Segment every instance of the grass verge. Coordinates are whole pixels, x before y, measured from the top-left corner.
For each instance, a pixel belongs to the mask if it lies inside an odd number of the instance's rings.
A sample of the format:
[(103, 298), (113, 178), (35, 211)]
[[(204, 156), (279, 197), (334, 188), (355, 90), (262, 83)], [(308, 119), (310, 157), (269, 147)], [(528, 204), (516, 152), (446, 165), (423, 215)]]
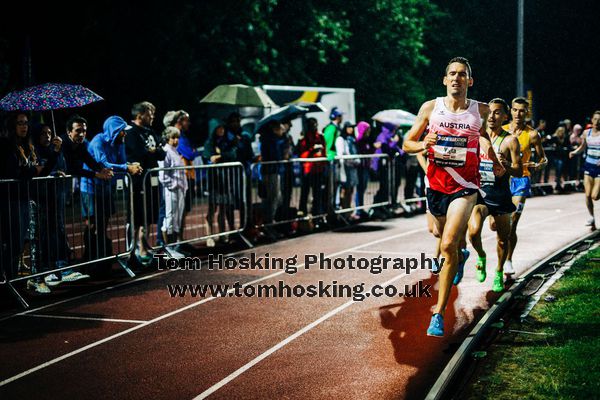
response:
[[(494, 341), (487, 350), (487, 356), (478, 362), (473, 375), (460, 397), (470, 399), (600, 399), (600, 262), (592, 259), (600, 257), (600, 247), (580, 258), (542, 298), (525, 322), (511, 321), (506, 332)], [(557, 298), (554, 302), (543, 301), (548, 294)], [(523, 331), (528, 333), (513, 332)]]

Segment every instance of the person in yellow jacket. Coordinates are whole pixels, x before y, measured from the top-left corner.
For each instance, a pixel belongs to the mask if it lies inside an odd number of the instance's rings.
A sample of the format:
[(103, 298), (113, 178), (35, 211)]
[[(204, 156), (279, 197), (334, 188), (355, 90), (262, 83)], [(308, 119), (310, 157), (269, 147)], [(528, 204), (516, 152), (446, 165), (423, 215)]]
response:
[[(511, 177), (511, 190), (513, 203), (516, 207), (516, 211), (512, 214), (511, 223), (511, 231), (509, 243), (507, 260), (504, 266), (504, 274), (511, 275), (515, 273), (512, 263), (512, 258), (517, 242), (517, 238), (516, 229), (527, 198), (531, 196), (531, 172), (542, 169), (546, 166), (547, 162), (546, 156), (543, 149), (540, 136), (537, 131), (526, 122), (526, 117), (529, 107), (528, 101), (523, 97), (517, 97), (511, 101), (511, 109), (510, 111), (512, 119), (510, 123), (503, 126), (503, 129), (511, 134), (518, 139), (520, 145), (522, 166), (523, 170), (522, 177)], [(532, 146), (539, 157), (540, 161), (538, 163), (530, 161), (532, 152), (531, 151)]]

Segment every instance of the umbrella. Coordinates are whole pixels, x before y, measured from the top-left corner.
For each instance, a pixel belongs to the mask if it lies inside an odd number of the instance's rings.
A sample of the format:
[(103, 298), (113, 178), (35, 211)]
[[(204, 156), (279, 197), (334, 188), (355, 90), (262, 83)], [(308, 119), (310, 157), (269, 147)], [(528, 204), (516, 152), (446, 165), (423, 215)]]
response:
[(234, 84), (232, 85), (219, 85), (201, 100), (200, 103), (209, 103), (227, 105), (231, 105), (239, 107), (258, 107), (269, 108), (277, 107), (277, 105), (261, 88), (248, 86), (239, 84)]
[(308, 113), (310, 109), (294, 104), (282, 107), (274, 111), (268, 115), (264, 117), (258, 122), (256, 126), (255, 131), (257, 131), (267, 124), (272, 121), (282, 121), (288, 119), (294, 119), (301, 115)]
[(308, 109), (308, 113), (319, 112), (327, 112), (328, 110), (322, 103), (318, 102), (298, 102), (292, 104), (303, 107)]
[(383, 123), (389, 123), (394, 125), (398, 127), (405, 126), (412, 126), (416, 119), (416, 115), (406, 111), (397, 109), (390, 109), (388, 110), (384, 110), (377, 113), (371, 118), (374, 120)]
[(60, 109), (80, 107), (95, 102), (103, 100), (104, 99), (92, 91), (80, 85), (48, 83), (24, 89), (20, 91), (15, 91), (8, 94), (0, 101), (0, 109), (8, 111), (14, 111), (18, 110), (27, 111), (43, 111), (50, 110), (52, 114), (54, 133), (56, 133), (53, 110)]

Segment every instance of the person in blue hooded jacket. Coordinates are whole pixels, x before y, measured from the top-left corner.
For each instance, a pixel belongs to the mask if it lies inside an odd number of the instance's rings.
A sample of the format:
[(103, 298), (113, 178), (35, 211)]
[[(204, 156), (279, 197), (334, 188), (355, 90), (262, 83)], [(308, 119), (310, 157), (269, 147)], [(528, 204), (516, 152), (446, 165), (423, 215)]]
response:
[[(114, 209), (113, 201), (114, 179), (104, 180), (96, 178), (82, 177), (81, 184), (82, 212), (83, 217), (88, 219), (88, 224), (85, 241), (86, 249), (86, 258), (91, 259), (101, 258), (111, 255), (110, 242), (106, 236), (107, 223)], [(129, 173), (133, 175), (139, 175), (143, 170), (138, 163), (127, 164), (126, 159), (124, 140), (128, 124), (120, 116), (111, 116), (104, 121), (103, 132), (96, 135), (89, 144), (88, 151), (97, 162), (117, 173)], [(89, 169), (86, 163), (84, 169)]]

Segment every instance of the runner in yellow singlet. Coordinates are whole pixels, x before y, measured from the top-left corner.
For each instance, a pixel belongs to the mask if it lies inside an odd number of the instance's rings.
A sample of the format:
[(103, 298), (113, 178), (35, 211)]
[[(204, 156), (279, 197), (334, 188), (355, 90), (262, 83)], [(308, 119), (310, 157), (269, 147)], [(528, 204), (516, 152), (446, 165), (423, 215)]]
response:
[[(503, 126), (503, 129), (518, 138), (521, 151), (521, 159), (523, 167), (523, 172), (522, 177), (511, 177), (511, 188), (513, 203), (516, 207), (516, 211), (512, 214), (511, 223), (511, 231), (509, 243), (507, 260), (504, 266), (504, 274), (511, 275), (515, 273), (512, 263), (512, 258), (517, 241), (516, 229), (527, 198), (531, 196), (531, 183), (530, 179), (531, 171), (542, 169), (546, 166), (547, 162), (546, 156), (542, 146), (540, 137), (537, 131), (526, 123), (526, 117), (529, 106), (528, 101), (522, 97), (517, 97), (511, 101), (511, 111), (512, 121), (508, 124)], [(536, 163), (530, 161), (532, 146), (540, 157), (540, 162)]]

